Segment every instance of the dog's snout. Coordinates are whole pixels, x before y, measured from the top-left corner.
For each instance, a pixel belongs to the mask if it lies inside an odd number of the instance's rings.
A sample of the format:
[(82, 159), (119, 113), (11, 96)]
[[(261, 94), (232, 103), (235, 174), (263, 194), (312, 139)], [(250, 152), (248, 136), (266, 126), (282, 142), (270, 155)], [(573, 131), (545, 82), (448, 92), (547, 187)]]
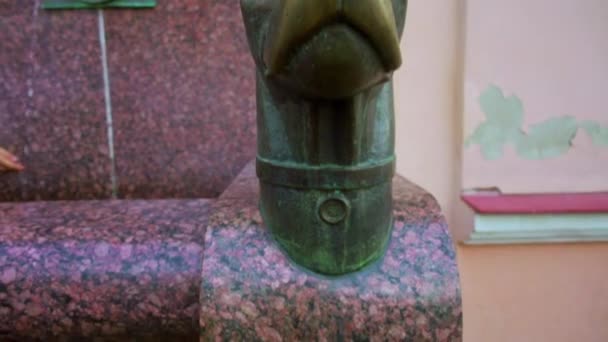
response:
[(287, 64), (291, 51), (328, 25), (335, 23), (344, 23), (363, 34), (377, 52), (386, 70), (393, 71), (401, 65), (401, 55), (399, 45), (399, 35), (392, 4), (392, 0), (279, 0), (270, 20), (269, 30), (263, 54), (263, 59), (269, 74), (278, 73)]

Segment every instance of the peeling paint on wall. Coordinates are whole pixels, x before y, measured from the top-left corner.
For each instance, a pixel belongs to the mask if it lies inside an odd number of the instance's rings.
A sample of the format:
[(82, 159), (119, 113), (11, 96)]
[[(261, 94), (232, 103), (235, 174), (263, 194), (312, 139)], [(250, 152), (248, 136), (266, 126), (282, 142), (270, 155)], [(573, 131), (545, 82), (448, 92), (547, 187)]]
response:
[(522, 159), (539, 160), (558, 157), (567, 153), (572, 146), (572, 142), (581, 128), (587, 132), (595, 145), (608, 147), (608, 127), (602, 127), (599, 123), (592, 121), (584, 121), (580, 123), (573, 116), (564, 116), (552, 118), (530, 126), (527, 132), (523, 130), (524, 114), (524, 107), (522, 102), (517, 96), (513, 95), (507, 98), (499, 87), (491, 85), (481, 94), (479, 101), (480, 106), (486, 117), (486, 121), (480, 124), (473, 133), (465, 142), (465, 147), (475, 144), (480, 146), (483, 157), (487, 160), (493, 160), (500, 159), (503, 155), (505, 146), (511, 144)]
[(473, 144), (480, 145), (482, 153), (485, 159), (492, 160), (501, 158), (503, 154), (503, 149), (506, 144), (514, 144), (520, 139), (523, 134), (521, 127), (523, 124), (524, 112), (523, 105), (520, 99), (515, 96), (505, 98), (501, 89), (495, 86), (491, 86), (483, 92), (479, 99), (479, 103), (486, 116), (486, 121), (480, 124), (472, 135), (466, 142), (466, 146)]
[(568, 152), (572, 145), (571, 142), (576, 136), (578, 130), (578, 126), (576, 118), (569, 116), (552, 118), (538, 124), (532, 125), (528, 133), (523, 135), (516, 143), (516, 149), (519, 156), (526, 159), (544, 159), (557, 157)]
[(593, 143), (600, 146), (604, 146), (608, 147), (608, 127), (601, 127), (597, 122), (589, 121), (585, 121), (580, 124), (580, 127), (584, 129), (590, 136), (592, 139)]

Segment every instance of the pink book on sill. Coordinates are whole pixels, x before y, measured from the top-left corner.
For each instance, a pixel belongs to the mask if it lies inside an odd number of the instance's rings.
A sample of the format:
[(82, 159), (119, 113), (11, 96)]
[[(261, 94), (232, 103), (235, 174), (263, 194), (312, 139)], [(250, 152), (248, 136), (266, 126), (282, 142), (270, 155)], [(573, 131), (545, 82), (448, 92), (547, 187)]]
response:
[(503, 194), (498, 190), (473, 190), (464, 192), (461, 196), (464, 202), (468, 205), (478, 214), (546, 214), (550, 213), (559, 214), (582, 213), (608, 213), (608, 192), (572, 193), (519, 194)]

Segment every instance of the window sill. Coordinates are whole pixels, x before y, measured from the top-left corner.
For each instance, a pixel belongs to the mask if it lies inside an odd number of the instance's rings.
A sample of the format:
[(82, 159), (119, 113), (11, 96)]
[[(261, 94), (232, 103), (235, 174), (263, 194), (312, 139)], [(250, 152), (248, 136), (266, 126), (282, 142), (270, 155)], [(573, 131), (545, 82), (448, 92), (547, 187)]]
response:
[(562, 193), (550, 194), (529, 194), (507, 195), (486, 192), (482, 193), (464, 194), (462, 200), (475, 211), (475, 223), (473, 232), (463, 244), (472, 245), (562, 243), (603, 242), (608, 242), (608, 192), (566, 194)]

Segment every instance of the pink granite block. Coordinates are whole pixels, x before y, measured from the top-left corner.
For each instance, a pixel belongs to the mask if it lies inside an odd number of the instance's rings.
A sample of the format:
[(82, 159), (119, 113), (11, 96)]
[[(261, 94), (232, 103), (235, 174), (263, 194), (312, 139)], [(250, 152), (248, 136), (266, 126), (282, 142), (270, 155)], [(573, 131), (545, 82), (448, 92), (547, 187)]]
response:
[(209, 200), (162, 200), (158, 201), (85, 201), (0, 204), (0, 340), (73, 340), (130, 341), (149, 336), (152, 340), (183, 341), (196, 340), (198, 336), (199, 295), (203, 250), (202, 245), (210, 204)]
[(115, 10), (105, 12), (115, 136), (116, 160), (120, 197), (131, 198), (185, 197), (217, 197), (245, 165), (255, 154), (255, 79), (253, 63), (249, 54), (238, 2), (233, 0), (225, 1), (204, 0), (200, 1), (159, 1), (156, 9), (143, 11)]
[(23, 173), (0, 174), (0, 201), (79, 199), (109, 198), (111, 194), (111, 171), (108, 147), (103, 90), (103, 82), (97, 18), (97, 12), (49, 12), (39, 8), (40, 1), (1, 1), (0, 9), (0, 145), (16, 154), (27, 168)]
[(219, 197), (222, 200), (229, 200), (229, 199), (242, 201), (243, 200), (249, 201), (251, 204), (256, 205), (259, 197), (259, 182), (256, 175), (255, 162), (251, 162), (245, 166), (238, 175)]
[[(456, 266), (454, 249), (438, 205), (431, 195), (401, 177), (396, 177), (394, 184), (394, 228), (388, 249), (383, 259), (360, 272), (342, 277), (330, 278), (311, 273), (296, 266), (280, 251), (263, 225), (257, 206), (257, 195), (251, 197), (251, 187), (258, 182), (249, 166), (227, 191), (231, 194), (228, 199), (220, 199), (215, 203), (206, 234), (201, 296), (201, 341), (217, 340), (314, 341), (460, 341), (462, 337), (462, 312), (458, 271)], [(237, 199), (239, 191), (248, 197)]]

